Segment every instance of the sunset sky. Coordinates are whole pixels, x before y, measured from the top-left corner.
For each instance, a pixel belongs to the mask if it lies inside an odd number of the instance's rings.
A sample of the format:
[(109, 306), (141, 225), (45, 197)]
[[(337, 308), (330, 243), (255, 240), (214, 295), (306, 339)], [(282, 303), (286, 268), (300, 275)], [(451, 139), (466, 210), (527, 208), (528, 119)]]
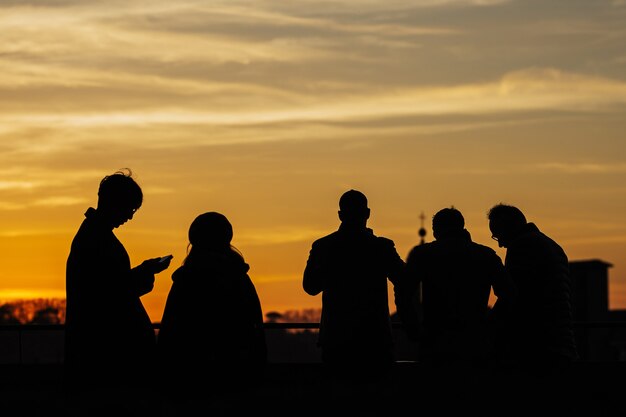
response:
[(321, 297), (307, 296), (300, 285), (311, 242), (338, 228), (338, 198), (351, 187), (369, 196), (373, 232), (393, 239), (402, 257), (418, 242), (421, 212), (431, 241), (430, 219), (437, 210), (453, 205), (462, 211), (474, 240), (493, 247), (503, 259), (506, 252), (490, 239), (486, 212), (500, 201), (520, 207), (528, 218), (563, 246), (571, 260), (600, 259), (610, 263), (610, 308), (626, 308), (626, 0), (308, 0), (46, 1), (28, 2), (0, 1), (0, 288), (0, 299), (65, 296), (65, 264), (70, 244), (88, 206), (96, 206), (100, 178), (126, 166), (131, 169), (144, 191), (144, 203), (131, 222), (116, 230), (135, 266), (145, 259), (173, 253), (171, 268), (158, 275), (154, 291), (142, 299), (153, 321), (159, 321), (174, 270), (185, 257), (188, 224), (201, 212), (220, 211), (233, 222), (234, 244), (245, 255), (265, 312), (321, 307)]

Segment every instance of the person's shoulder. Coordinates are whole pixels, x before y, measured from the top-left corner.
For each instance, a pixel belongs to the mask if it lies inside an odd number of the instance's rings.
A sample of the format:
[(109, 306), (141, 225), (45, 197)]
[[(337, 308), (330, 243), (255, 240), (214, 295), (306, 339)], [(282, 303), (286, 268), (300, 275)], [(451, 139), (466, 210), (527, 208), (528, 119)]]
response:
[(385, 245), (395, 245), (395, 243), (392, 239), (382, 236), (375, 236), (373, 237), (382, 244)]
[(425, 242), (414, 246), (409, 250), (408, 257), (413, 258), (420, 256), (424, 256), (428, 253), (432, 253), (433, 250), (437, 250), (438, 244), (436, 240), (432, 242)]
[(483, 252), (496, 254), (496, 252), (493, 248), (483, 244), (476, 242), (472, 241), (470, 244), (474, 249)]
[(550, 246), (560, 246), (553, 239), (542, 231), (533, 223), (527, 223), (522, 231), (511, 244), (510, 249), (540, 250)]
[(97, 220), (93, 217), (85, 217), (81, 222), (78, 229), (78, 233), (84, 233), (88, 231), (90, 231), (94, 229), (98, 226), (98, 224)]
[(323, 246), (332, 244), (337, 240), (339, 236), (337, 231), (335, 231), (331, 233), (316, 239), (312, 244), (313, 247), (323, 247)]
[(373, 238), (376, 243), (381, 247), (387, 250), (394, 250), (395, 252), (395, 243), (392, 239), (382, 236), (378, 236), (372, 235)]
[(531, 242), (531, 243), (539, 241), (547, 241), (552, 240), (548, 236), (539, 229), (535, 223), (529, 222), (523, 228), (515, 240), (516, 244), (518, 242), (526, 243)]
[(202, 275), (198, 270), (191, 267), (187, 265), (181, 265), (172, 272), (171, 275), (172, 285), (178, 287), (182, 284), (185, 285), (197, 275)]
[(487, 257), (499, 257), (495, 249), (486, 245), (471, 241), (470, 246), (474, 252), (484, 256)]
[(339, 231), (334, 231), (317, 239), (316, 242), (325, 242), (332, 241), (340, 237)]
[(502, 258), (498, 254), (494, 249), (490, 247), (476, 242), (471, 242), (471, 256), (475, 259), (480, 261), (484, 265), (490, 265), (494, 267), (503, 266)]
[(529, 225), (533, 227), (531, 229), (533, 233), (530, 235), (536, 236), (540, 239), (547, 243), (558, 247), (561, 248), (560, 244), (554, 239), (550, 236), (545, 233), (541, 230), (533, 223), (529, 223)]
[(108, 236), (113, 232), (102, 228), (99, 223), (93, 220), (94, 219), (85, 218), (81, 223), (76, 232), (72, 240), (72, 249), (83, 248), (87, 249), (92, 248), (97, 248), (101, 246), (103, 242), (108, 240)]

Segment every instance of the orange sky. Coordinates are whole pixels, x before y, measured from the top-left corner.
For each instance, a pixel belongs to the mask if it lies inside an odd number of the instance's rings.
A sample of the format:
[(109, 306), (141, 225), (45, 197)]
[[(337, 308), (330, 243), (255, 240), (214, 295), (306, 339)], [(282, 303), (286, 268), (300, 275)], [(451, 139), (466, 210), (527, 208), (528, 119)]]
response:
[(37, 1), (36, 6), (10, 2), (0, 6), (0, 201), (0, 247), (4, 266), (0, 270), (0, 299), (64, 296), (64, 269), (70, 243), (87, 207), (95, 205), (99, 179), (125, 166), (132, 169), (145, 194), (144, 204), (133, 220), (116, 232), (136, 265), (144, 259), (173, 253), (172, 267), (158, 276), (154, 292), (142, 298), (153, 320), (159, 321), (174, 269), (185, 257), (187, 227), (198, 213), (219, 210), (231, 220), (235, 230), (234, 244), (244, 253), (265, 311), (320, 307), (320, 297), (310, 297), (301, 290), (301, 276), (312, 241), (337, 228), (337, 199), (348, 188), (357, 188), (369, 196), (373, 231), (393, 239), (402, 257), (418, 242), (419, 214), (424, 212), (430, 240), (430, 218), (440, 208), (453, 205), (460, 209), (475, 240), (506, 254), (490, 239), (485, 212), (498, 201), (517, 205), (548, 234), (560, 242), (572, 260), (598, 258), (610, 263), (610, 308), (626, 308), (626, 51), (626, 1), (544, 0), (469, 0), (341, 0), (173, 2)]

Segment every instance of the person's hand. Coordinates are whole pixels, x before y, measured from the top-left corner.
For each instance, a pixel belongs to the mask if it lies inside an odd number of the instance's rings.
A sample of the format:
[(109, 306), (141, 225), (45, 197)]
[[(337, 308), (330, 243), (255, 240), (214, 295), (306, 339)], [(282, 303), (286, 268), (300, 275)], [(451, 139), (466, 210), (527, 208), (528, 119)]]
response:
[(154, 274), (160, 273), (169, 267), (171, 262), (171, 257), (163, 261), (161, 257), (153, 258), (146, 260), (142, 262), (141, 267), (146, 269), (146, 270), (150, 271)]

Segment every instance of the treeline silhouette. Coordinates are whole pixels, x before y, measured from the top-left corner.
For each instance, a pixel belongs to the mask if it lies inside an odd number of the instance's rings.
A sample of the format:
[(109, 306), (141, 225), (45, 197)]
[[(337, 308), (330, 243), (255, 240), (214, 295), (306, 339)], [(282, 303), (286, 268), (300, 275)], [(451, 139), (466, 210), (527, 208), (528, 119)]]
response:
[(319, 323), (321, 316), (321, 308), (309, 308), (307, 309), (298, 309), (300, 310), (292, 309), (282, 312), (272, 311), (265, 313), (265, 322), (272, 323)]
[[(65, 324), (66, 298), (37, 298), (35, 299), (22, 299), (0, 304), (0, 324), (14, 324), (18, 325), (27, 324)], [(319, 322), (321, 315), (321, 308), (306, 308), (304, 309), (292, 309), (281, 312), (275, 311), (270, 311), (265, 314), (265, 322), (272, 323), (315, 323)], [(293, 331), (300, 331), (296, 329)]]
[[(22, 299), (0, 304), (0, 325), (65, 325), (66, 298), (39, 298), (37, 299)], [(273, 362), (317, 362), (319, 354), (316, 343), (317, 339), (317, 330), (309, 329), (275, 329), (269, 333), (267, 340), (269, 351), (269, 359)], [(321, 308), (307, 308), (303, 309), (290, 309), (282, 312), (276, 311), (270, 311), (265, 314), (265, 323), (319, 323), (321, 312)]]
[(17, 325), (28, 324), (65, 324), (66, 300), (63, 298), (38, 298), (36, 299), (22, 299), (0, 304), (0, 324), (13, 324)]

